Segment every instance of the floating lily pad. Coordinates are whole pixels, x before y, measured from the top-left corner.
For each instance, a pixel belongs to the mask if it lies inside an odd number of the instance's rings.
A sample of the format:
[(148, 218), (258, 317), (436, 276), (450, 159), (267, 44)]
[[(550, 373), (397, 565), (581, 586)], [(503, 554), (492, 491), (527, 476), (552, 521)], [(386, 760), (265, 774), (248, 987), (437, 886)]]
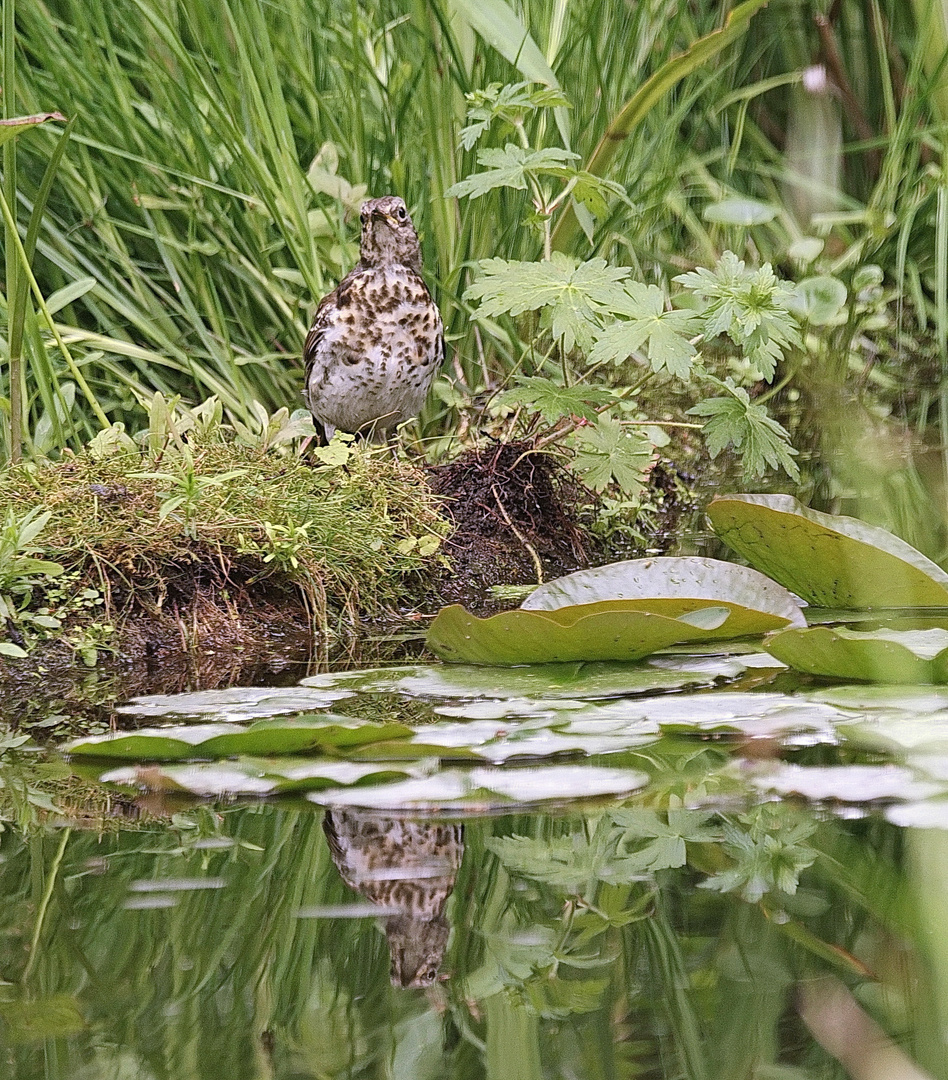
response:
[(896, 805), (887, 807), (884, 812), (886, 818), (892, 823), (900, 827), (919, 828), (931, 828), (948, 831), (948, 800), (930, 800)]
[(312, 793), (306, 797), (322, 805), (346, 805), (387, 810), (410, 809), (418, 812), (463, 811), (481, 812), (547, 803), (560, 803), (577, 799), (625, 796), (644, 786), (648, 780), (647, 774), (633, 769), (613, 769), (595, 766), (576, 765), (510, 769), (479, 767), (464, 769), (444, 770), (434, 775), (376, 787), (372, 786)]
[(841, 628), (815, 627), (804, 630), (785, 630), (769, 637), (763, 644), (766, 650), (795, 669), (817, 675), (886, 683), (948, 683), (948, 631), (937, 629), (918, 631), (878, 630), (866, 632)]
[(639, 664), (577, 662), (508, 668), (437, 664), (404, 666), (322, 674), (304, 679), (302, 684), (316, 688), (342, 686), (365, 693), (395, 693), (413, 697), (439, 699), (498, 699), (508, 697), (575, 698), (593, 699), (711, 684), (719, 677), (706, 671), (660, 670), (647, 662)]
[(119, 707), (116, 711), (122, 714), (137, 716), (187, 716), (210, 715), (218, 721), (243, 721), (270, 716), (303, 712), (328, 708), (337, 701), (352, 696), (352, 692), (341, 689), (327, 689), (320, 691), (304, 687), (293, 687), (284, 689), (269, 687), (244, 687), (219, 690), (210, 690), (170, 695), (152, 695), (136, 697), (128, 704)]
[(393, 722), (381, 724), (333, 714), (325, 714), (318, 717), (264, 720), (242, 729), (227, 725), (198, 725), (145, 729), (129, 733), (122, 732), (84, 738), (67, 745), (65, 751), (72, 755), (160, 761), (227, 757), (239, 754), (294, 754), (325, 747), (340, 748), (405, 737), (411, 733), (411, 727)]
[(437, 706), (433, 711), (439, 715), (462, 717), (469, 720), (493, 720), (507, 718), (542, 718), (553, 720), (558, 714), (586, 707), (586, 702), (578, 699), (537, 699), (521, 697), (471, 700), (456, 704)]
[(943, 792), (946, 785), (919, 781), (912, 770), (899, 765), (848, 765), (817, 767), (808, 767), (791, 764), (781, 764), (767, 773), (752, 778), (752, 783), (759, 788), (784, 794), (795, 794), (814, 801), (834, 800), (843, 802), (860, 803), (882, 800), (907, 800), (925, 798)]
[(916, 713), (892, 710), (880, 712), (869, 719), (846, 723), (839, 728), (845, 742), (876, 751), (892, 752), (941, 753), (948, 752), (948, 712), (921, 715)]
[(762, 633), (786, 627), (806, 625), (799, 604), (784, 588), (755, 570), (719, 560), (695, 557), (661, 557), (624, 561), (567, 575), (539, 587), (523, 603), (522, 610), (552, 611), (573, 605), (608, 605), (609, 610), (646, 611), (677, 619), (703, 605), (720, 605), (729, 609), (731, 615), (719, 628), (707, 627), (704, 640), (728, 638)]
[[(488, 665), (512, 665), (571, 661), (636, 660), (677, 642), (705, 639), (710, 631), (683, 618), (671, 618), (643, 611), (605, 609), (604, 604), (589, 604), (542, 612), (520, 609), (482, 618), (469, 613), (461, 604), (442, 608), (428, 632), (426, 644), (435, 654), (445, 660)], [(728, 618), (728, 609), (719, 606), (713, 609), (713, 623), (718, 624)]]
[(365, 763), (323, 761), (298, 763), (247, 759), (239, 761), (139, 767), (128, 766), (108, 771), (100, 776), (100, 782), (159, 791), (187, 793), (204, 797), (244, 795), (268, 796), (296, 791), (312, 791), (367, 782), (376, 783), (405, 779), (406, 771)]
[(948, 692), (925, 686), (841, 685), (806, 692), (806, 697), (811, 700), (833, 705), (845, 710), (851, 710), (869, 714), (883, 710), (895, 710), (914, 713), (922, 716), (948, 709)]
[(948, 574), (914, 548), (885, 530), (848, 517), (834, 516), (805, 508), (789, 495), (731, 495), (715, 498), (708, 507), (708, 516), (715, 531), (731, 548), (759, 569), (814, 606), (841, 608), (948, 606)]

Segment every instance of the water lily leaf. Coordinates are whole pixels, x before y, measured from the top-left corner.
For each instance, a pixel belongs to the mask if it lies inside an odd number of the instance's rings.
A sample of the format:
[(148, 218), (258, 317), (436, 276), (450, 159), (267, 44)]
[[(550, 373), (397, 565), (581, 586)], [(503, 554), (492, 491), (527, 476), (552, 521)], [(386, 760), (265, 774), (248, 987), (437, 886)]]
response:
[(832, 800), (857, 803), (881, 800), (907, 800), (925, 798), (945, 791), (945, 785), (919, 781), (911, 769), (893, 764), (879, 765), (803, 766), (782, 763), (767, 772), (752, 778), (752, 783), (759, 788), (784, 794), (795, 794), (814, 801)]
[(806, 624), (799, 605), (787, 590), (755, 570), (719, 560), (694, 557), (660, 557), (619, 562), (567, 575), (539, 587), (523, 602), (522, 609), (550, 611), (570, 605), (589, 605), (608, 602), (607, 610), (644, 610), (675, 619), (708, 605), (723, 605), (731, 611), (730, 617), (717, 629), (708, 627), (706, 639), (732, 638)]
[(128, 766), (105, 772), (99, 778), (101, 782), (167, 792), (186, 793), (203, 797), (246, 795), (268, 796), (295, 791), (310, 791), (367, 782), (376, 783), (405, 778), (406, 772), (369, 764), (327, 761), (294, 763), (249, 759), (239, 761), (140, 767)]
[(338, 685), (368, 693), (397, 693), (412, 697), (442, 699), (494, 699), (531, 696), (545, 698), (605, 698), (650, 691), (680, 689), (686, 686), (713, 685), (720, 671), (661, 670), (649, 662), (638, 665), (605, 662), (597, 663), (578, 662), (506, 668), (443, 664), (412, 665), (344, 672), (326, 673), (304, 679), (302, 684), (319, 688)]
[(428, 811), (463, 810), (479, 812), (550, 802), (558, 803), (584, 798), (625, 796), (644, 786), (648, 780), (647, 774), (633, 769), (613, 769), (595, 766), (576, 765), (510, 769), (480, 767), (442, 771), (430, 776), (377, 787), (371, 786), (311, 793), (306, 797), (322, 805), (346, 805), (382, 809), (410, 809), (420, 812)]
[(819, 626), (804, 630), (796, 629), (786, 630), (770, 636), (763, 644), (766, 650), (795, 669), (812, 674), (885, 683), (948, 683), (948, 631), (937, 629), (918, 631), (883, 630), (861, 631)]
[(326, 747), (337, 748), (406, 737), (411, 734), (411, 728), (398, 722), (378, 723), (332, 714), (317, 716), (259, 721), (245, 729), (223, 724), (180, 726), (88, 737), (69, 744), (65, 751), (73, 755), (161, 761), (171, 761), (192, 758), (219, 758), (245, 754), (294, 754)]
[[(441, 609), (428, 631), (426, 645), (437, 655), (445, 660), (488, 665), (510, 665), (587, 660), (636, 660), (676, 642), (704, 639), (709, 631), (677, 619), (642, 611), (608, 609), (609, 605), (585, 604), (540, 612), (520, 609), (482, 618), (470, 614), (462, 605), (452, 605)], [(718, 621), (721, 611), (719, 607), (714, 621)]]
[(65, 752), (74, 756), (171, 761), (201, 756), (195, 746), (218, 735), (228, 734), (231, 729), (222, 723), (170, 728), (143, 728), (133, 732), (121, 732), (88, 736), (69, 743), (63, 748)]
[(238, 721), (327, 708), (337, 701), (352, 696), (352, 692), (339, 689), (318, 690), (302, 687), (281, 688), (267, 687), (237, 687), (223, 690), (209, 690), (178, 694), (149, 695), (133, 698), (130, 703), (119, 707), (116, 711), (124, 715), (145, 716), (188, 716), (207, 715), (221, 721)]
[(726, 544), (760, 570), (815, 606), (845, 608), (948, 606), (948, 574), (914, 548), (887, 531), (852, 518), (825, 514), (804, 507), (789, 495), (729, 495), (716, 498), (708, 506), (708, 516), (715, 531)]

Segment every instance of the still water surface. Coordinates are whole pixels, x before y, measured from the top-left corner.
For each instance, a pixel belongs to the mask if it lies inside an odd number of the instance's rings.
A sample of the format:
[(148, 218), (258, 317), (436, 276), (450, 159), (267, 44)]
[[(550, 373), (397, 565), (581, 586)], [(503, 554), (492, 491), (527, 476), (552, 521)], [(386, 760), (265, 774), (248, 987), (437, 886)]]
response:
[[(261, 801), (245, 797), (196, 800), (160, 791), (105, 795), (86, 769), (81, 796), (62, 784), (67, 765), (21, 748), (2, 757), (4, 830), (0, 838), (0, 1075), (18, 1080), (218, 1080), (382, 1080), (574, 1080), (783, 1080), (948, 1078), (948, 691), (790, 685), (783, 674), (749, 665), (735, 684), (713, 687), (714, 672), (685, 680), (678, 691), (629, 692), (584, 665), (559, 678), (471, 684), (426, 668), (361, 684), (334, 711), (428, 725), (429, 740), (481, 755), (485, 785), (446, 816), (405, 796), (387, 800), (374, 788)], [(637, 777), (620, 798), (539, 800), (531, 778), (586, 762)], [(121, 720), (125, 726), (210, 719), (189, 697)], [(238, 692), (217, 710), (236, 722), (267, 714), (266, 693), (248, 690), (243, 713)], [(490, 785), (490, 768), (516, 769), (522, 794), (501, 798)], [(44, 810), (43, 770), (58, 779), (57, 815)], [(427, 779), (442, 777), (427, 751)]]

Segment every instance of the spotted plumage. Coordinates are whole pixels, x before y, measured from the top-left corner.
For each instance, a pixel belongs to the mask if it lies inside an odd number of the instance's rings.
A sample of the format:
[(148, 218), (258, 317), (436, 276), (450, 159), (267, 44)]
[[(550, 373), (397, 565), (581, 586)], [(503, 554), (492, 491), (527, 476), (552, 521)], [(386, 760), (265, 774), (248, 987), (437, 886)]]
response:
[(352, 809), (336, 809), (327, 812), (323, 822), (332, 857), (345, 883), (386, 911), (384, 926), (391, 954), (391, 980), (395, 986), (420, 987), (430, 985), (438, 975), (451, 929), (443, 914), (445, 903), (452, 890), (463, 853), (463, 826), (386, 817)]
[(421, 255), (418, 239), (403, 200), (393, 195), (364, 202), (361, 209), (362, 227), (359, 262), (319, 304), (303, 350), (306, 373), (304, 395), (311, 412), (330, 438), (335, 429), (381, 435), (419, 413), (445, 352), (441, 317), (421, 275)]

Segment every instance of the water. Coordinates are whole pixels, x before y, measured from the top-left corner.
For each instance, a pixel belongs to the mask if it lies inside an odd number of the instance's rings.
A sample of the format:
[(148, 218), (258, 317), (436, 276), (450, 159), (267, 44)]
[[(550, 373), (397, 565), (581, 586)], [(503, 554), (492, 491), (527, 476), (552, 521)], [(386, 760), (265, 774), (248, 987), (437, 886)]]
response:
[[(54, 755), (8, 747), (2, 760), (0, 859), (0, 1077), (61, 1080), (402, 1078), (806, 1080), (848, 1076), (884, 1080), (948, 1076), (948, 691), (811, 685), (731, 656), (686, 677), (669, 658), (634, 675), (654, 684), (678, 677), (677, 693), (628, 684), (630, 668), (593, 666), (510, 673), (419, 668), (386, 675), (319, 679), (304, 692), (357, 691), (326, 706), (370, 721), (397, 720), (428, 738), (423, 756), (406, 752), (411, 735), (360, 750), (435, 794), (383, 796), (395, 786), (317, 790), (268, 801), (230, 795), (202, 801), (172, 787), (173, 765), (143, 765), (136, 777), (154, 790), (106, 789), (96, 778), (117, 763), (65, 763)], [(148, 717), (123, 715), (125, 725), (223, 721), (237, 729), (279, 707), (262, 691), (203, 703), (187, 697), (144, 704)], [(564, 798), (571, 770), (587, 767), (630, 778), (626, 797)], [(434, 811), (448, 776), (482, 775), (449, 816)], [(431, 761), (435, 739), (462, 756), (448, 769)], [(501, 792), (497, 768), (519, 788)]]

